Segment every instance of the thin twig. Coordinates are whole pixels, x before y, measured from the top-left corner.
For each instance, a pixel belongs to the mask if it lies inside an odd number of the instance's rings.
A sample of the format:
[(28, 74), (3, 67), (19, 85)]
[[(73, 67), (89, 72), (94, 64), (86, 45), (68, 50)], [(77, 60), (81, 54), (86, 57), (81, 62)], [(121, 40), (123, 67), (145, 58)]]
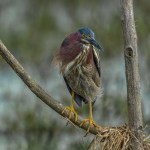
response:
[(98, 150), (98, 149), (100, 145), (100, 144), (102, 138), (98, 135), (96, 135), (88, 147), (88, 150)]

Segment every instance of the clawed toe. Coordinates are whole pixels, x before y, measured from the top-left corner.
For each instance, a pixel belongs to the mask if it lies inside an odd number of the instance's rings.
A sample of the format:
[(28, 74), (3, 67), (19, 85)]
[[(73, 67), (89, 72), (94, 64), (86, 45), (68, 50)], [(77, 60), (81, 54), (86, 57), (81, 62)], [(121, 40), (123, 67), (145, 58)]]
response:
[(74, 116), (75, 122), (77, 121), (78, 115), (76, 111), (75, 111), (73, 107), (69, 106), (67, 106), (67, 108), (66, 106), (62, 112), (62, 114), (67, 110), (68, 110), (67, 115), (68, 113), (69, 119), (71, 119), (71, 115), (73, 112)]
[(88, 124), (88, 128), (84, 136), (85, 137), (89, 132), (91, 126), (93, 126), (99, 129), (102, 128), (100, 126), (93, 121), (94, 120), (90, 118), (86, 118), (88, 119), (85, 119), (81, 122), (80, 127), (84, 125), (82, 124), (85, 124), (87, 121), (89, 125)]

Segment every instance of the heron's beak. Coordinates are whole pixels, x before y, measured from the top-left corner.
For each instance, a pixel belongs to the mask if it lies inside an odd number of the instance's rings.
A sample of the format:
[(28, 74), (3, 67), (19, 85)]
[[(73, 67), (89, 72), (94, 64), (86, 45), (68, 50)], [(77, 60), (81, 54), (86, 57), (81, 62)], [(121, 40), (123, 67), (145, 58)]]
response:
[(98, 44), (96, 40), (92, 38), (85, 39), (90, 42), (89, 43), (96, 47), (98, 49), (102, 51), (104, 51), (102, 47)]

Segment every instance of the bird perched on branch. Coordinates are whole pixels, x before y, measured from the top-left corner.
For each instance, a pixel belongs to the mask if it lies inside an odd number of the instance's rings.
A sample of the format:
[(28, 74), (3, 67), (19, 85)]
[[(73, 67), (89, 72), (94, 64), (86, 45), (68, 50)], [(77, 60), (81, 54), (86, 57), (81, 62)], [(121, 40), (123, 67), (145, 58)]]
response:
[(101, 76), (100, 65), (100, 51), (104, 49), (99, 45), (95, 39), (94, 33), (90, 28), (84, 27), (79, 29), (75, 32), (66, 37), (62, 43), (58, 53), (57, 54), (55, 58), (56, 62), (59, 66), (60, 73), (64, 76), (64, 80), (71, 95), (71, 105), (65, 108), (62, 113), (64, 113), (64, 111), (68, 110), (68, 114), (70, 119), (71, 117), (71, 113), (73, 113), (76, 121), (78, 116), (77, 113), (74, 108), (74, 100), (80, 107), (82, 104), (82, 102), (90, 104), (89, 105), (89, 116), (88, 118), (83, 120), (83, 122), (79, 125), (81, 126), (87, 122), (89, 123), (87, 133), (89, 132), (91, 124), (92, 125), (96, 126), (94, 127), (100, 127), (93, 121), (92, 112), (92, 105), (95, 101), (98, 94), (99, 95), (101, 88), (101, 84), (100, 80)]

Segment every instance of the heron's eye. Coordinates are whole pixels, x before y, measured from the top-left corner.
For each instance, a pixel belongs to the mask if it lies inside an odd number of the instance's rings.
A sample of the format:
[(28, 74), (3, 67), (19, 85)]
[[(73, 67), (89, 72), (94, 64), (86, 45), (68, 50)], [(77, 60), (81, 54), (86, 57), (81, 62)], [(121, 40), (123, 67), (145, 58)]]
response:
[(86, 34), (82, 34), (82, 38), (87, 38), (88, 36)]

